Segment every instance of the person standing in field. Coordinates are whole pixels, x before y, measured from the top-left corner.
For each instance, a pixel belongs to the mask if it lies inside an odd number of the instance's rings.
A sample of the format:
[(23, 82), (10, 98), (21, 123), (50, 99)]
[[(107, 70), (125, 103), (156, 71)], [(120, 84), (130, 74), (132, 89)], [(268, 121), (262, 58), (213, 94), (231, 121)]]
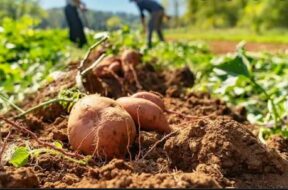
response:
[(80, 0), (66, 0), (65, 13), (66, 18), (69, 29), (69, 37), (71, 41), (77, 44), (80, 48), (84, 46), (87, 42), (86, 36), (85, 36), (83, 24), (80, 18), (78, 11), (78, 9), (80, 9), (84, 12), (85, 8), (82, 4)]
[(146, 33), (146, 24), (144, 11), (146, 11), (150, 13), (150, 19), (148, 23), (148, 33), (147, 37), (148, 43), (148, 47), (151, 48), (152, 46), (152, 40), (153, 32), (156, 31), (158, 35), (160, 41), (165, 41), (164, 38), (162, 30), (162, 25), (165, 14), (165, 12), (163, 6), (154, 0), (129, 0), (132, 2), (136, 3), (139, 9), (144, 32)]

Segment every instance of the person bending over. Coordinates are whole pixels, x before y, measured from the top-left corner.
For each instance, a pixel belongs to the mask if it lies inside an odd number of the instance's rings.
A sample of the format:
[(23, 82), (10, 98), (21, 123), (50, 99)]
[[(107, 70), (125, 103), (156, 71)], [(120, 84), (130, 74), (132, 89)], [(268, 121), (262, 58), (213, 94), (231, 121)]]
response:
[(158, 35), (160, 41), (165, 41), (164, 38), (162, 30), (162, 26), (163, 20), (165, 16), (165, 11), (162, 5), (157, 2), (154, 0), (130, 0), (130, 2), (135, 2), (140, 12), (141, 20), (145, 34), (146, 32), (146, 24), (144, 11), (146, 11), (150, 13), (150, 19), (148, 23), (148, 33), (147, 37), (148, 43), (148, 47), (151, 48), (152, 46), (152, 40), (153, 32), (156, 31)]

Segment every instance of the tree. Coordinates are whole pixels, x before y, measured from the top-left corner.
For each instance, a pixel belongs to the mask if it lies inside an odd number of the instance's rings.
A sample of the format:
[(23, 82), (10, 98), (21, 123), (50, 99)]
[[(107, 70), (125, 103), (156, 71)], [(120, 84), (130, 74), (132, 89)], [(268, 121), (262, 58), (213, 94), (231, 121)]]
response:
[(187, 11), (185, 15), (186, 20), (189, 22), (205, 28), (210, 27), (232, 27), (236, 25), (239, 17), (240, 17), (240, 12), (242, 5), (241, 7), (242, 3), (246, 0), (224, 0), (220, 4), (218, 0), (187, 0)]
[(1, 0), (0, 7), (0, 24), (5, 16), (11, 18), (15, 20), (19, 19), (25, 15), (29, 15), (33, 17), (33, 18), (42, 19), (46, 16), (47, 16), (46, 12), (39, 4), (38, 0)]

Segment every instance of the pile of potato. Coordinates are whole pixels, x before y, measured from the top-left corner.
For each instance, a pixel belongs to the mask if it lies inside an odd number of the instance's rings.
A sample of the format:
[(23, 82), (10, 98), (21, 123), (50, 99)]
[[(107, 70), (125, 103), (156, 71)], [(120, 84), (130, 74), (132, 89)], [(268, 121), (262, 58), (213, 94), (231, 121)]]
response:
[(136, 65), (138, 65), (141, 61), (141, 55), (138, 51), (130, 49), (128, 49), (123, 52), (121, 57), (116, 57), (118, 56), (111, 55), (105, 58), (94, 68), (93, 73), (98, 77), (107, 77), (112, 75), (110, 74), (119, 74), (121, 70), (124, 74), (125, 79), (132, 79), (132, 77), (134, 77), (132, 72)]
[(70, 143), (75, 150), (86, 154), (95, 156), (99, 158), (109, 159), (116, 158), (123, 158), (128, 152), (130, 147), (134, 142), (137, 133), (137, 129), (148, 131), (155, 131), (161, 133), (167, 133), (172, 132), (164, 113), (165, 107), (162, 98), (154, 93), (146, 92), (140, 92), (128, 97), (123, 97), (116, 100), (99, 96), (100, 95), (89, 95), (79, 100), (74, 106), (70, 114), (68, 124), (68, 138)]

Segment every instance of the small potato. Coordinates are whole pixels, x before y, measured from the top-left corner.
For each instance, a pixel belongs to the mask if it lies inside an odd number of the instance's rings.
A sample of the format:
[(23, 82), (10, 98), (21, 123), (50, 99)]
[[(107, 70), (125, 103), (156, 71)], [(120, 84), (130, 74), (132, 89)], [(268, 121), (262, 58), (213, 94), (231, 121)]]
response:
[(118, 99), (117, 98), (117, 102), (124, 107), (125, 110), (130, 114), (134, 121), (134, 122), (138, 124), (138, 119), (139, 117), (139, 122), (141, 129), (145, 130), (161, 132), (168, 133), (172, 130), (170, 128), (167, 120), (163, 111), (161, 108), (152, 102), (141, 98), (127, 97), (123, 97)]
[(134, 94), (130, 97), (139, 98), (140, 98), (148, 100), (154, 103), (160, 107), (163, 111), (165, 110), (165, 106), (163, 101), (160, 96), (157, 95), (153, 93), (147, 92), (139, 92)]
[(133, 143), (136, 135), (136, 128), (133, 120), (129, 114), (114, 100), (96, 95), (90, 95), (81, 99), (74, 105), (69, 117), (68, 124), (68, 139), (74, 150), (80, 151), (86, 154), (100, 157), (106, 159), (119, 158), (123, 158), (126, 154), (130, 145)]
[(135, 50), (127, 49), (129, 50), (125, 50), (122, 55), (121, 60), (123, 64), (130, 64), (134, 66), (138, 65), (140, 63), (141, 59), (141, 54)]
[(110, 76), (110, 72), (109, 74), (108, 70), (114, 71), (112, 72), (117, 73), (121, 70), (121, 60), (113, 56), (109, 56), (105, 58), (99, 63), (100, 64), (93, 69), (93, 72), (96, 76), (101, 77)]

